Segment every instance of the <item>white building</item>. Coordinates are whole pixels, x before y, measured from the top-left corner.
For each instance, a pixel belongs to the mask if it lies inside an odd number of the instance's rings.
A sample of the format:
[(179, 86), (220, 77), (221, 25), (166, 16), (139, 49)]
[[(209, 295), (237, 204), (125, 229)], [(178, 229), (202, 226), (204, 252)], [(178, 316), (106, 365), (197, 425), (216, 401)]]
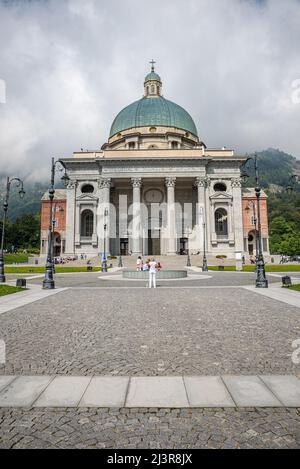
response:
[[(64, 193), (66, 201), (65, 226), (61, 227), (64, 239), (61, 240), (64, 255), (79, 255), (83, 253), (93, 257), (104, 251), (113, 255), (172, 255), (189, 250), (191, 254), (203, 253), (204, 245), (208, 255), (225, 255), (229, 258), (248, 250), (248, 235), (243, 226), (241, 168), (247, 157), (236, 155), (232, 149), (208, 149), (199, 137), (193, 119), (183, 108), (163, 97), (161, 80), (152, 67), (151, 72), (146, 76), (144, 84), (144, 96), (121, 111), (113, 122), (108, 140), (99, 151), (75, 152), (73, 157), (60, 160), (67, 170), (70, 181)], [(46, 252), (47, 229), (42, 227), (42, 253)], [(267, 231), (265, 231), (264, 251), (268, 252)]]

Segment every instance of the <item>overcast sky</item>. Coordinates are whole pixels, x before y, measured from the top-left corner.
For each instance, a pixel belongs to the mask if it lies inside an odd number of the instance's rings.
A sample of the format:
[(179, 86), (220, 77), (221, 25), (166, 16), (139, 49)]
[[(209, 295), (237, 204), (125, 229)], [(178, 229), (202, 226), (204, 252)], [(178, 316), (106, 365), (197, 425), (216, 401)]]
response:
[[(210, 147), (233, 146), (239, 153), (274, 147), (300, 157), (300, 0), (72, 0), (0, 1), (0, 161), (0, 172), (6, 171), (38, 179), (48, 176), (50, 156), (67, 157), (81, 148), (93, 150), (98, 148), (107, 140), (111, 123), (121, 109), (142, 96), (144, 77), (150, 67), (149, 62), (153, 57), (157, 63), (156, 69), (163, 81), (163, 95), (186, 108), (194, 118), (200, 138)], [(4, 104), (4, 82), (6, 86), (6, 103)]]

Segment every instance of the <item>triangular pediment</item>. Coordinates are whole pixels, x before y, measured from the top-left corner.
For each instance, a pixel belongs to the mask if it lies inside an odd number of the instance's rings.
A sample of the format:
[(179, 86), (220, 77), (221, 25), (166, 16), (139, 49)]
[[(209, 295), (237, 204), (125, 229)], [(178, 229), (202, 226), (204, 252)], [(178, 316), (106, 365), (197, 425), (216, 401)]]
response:
[(232, 196), (228, 194), (225, 192), (216, 192), (210, 196), (210, 199), (219, 200), (232, 200)]
[(97, 201), (98, 199), (99, 198), (91, 194), (83, 194), (79, 196), (78, 195), (77, 200), (86, 201)]

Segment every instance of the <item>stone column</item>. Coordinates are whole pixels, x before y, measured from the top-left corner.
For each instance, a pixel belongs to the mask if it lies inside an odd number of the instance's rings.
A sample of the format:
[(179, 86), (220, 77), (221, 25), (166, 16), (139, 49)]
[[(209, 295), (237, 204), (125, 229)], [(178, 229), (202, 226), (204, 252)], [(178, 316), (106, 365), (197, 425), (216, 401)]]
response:
[(204, 235), (203, 228), (203, 221), (205, 221), (206, 214), (205, 213), (205, 178), (201, 177), (197, 177), (195, 181), (195, 186), (197, 187), (198, 193), (197, 210), (196, 214), (197, 226), (197, 236), (198, 250), (202, 252), (203, 250), (203, 244), (204, 240), (203, 235)]
[(133, 188), (133, 210), (132, 233), (132, 256), (138, 256), (142, 254), (141, 237), (141, 196), (142, 178), (136, 177), (131, 179), (131, 183)]
[[(97, 229), (98, 239), (100, 239), (99, 247), (102, 254), (104, 250), (104, 235), (106, 242), (105, 241), (106, 249), (106, 255), (110, 255), (110, 198), (111, 178), (103, 178), (99, 180), (100, 198), (98, 208), (98, 224)], [(107, 228), (104, 233), (104, 226), (105, 222)], [(105, 211), (107, 211), (107, 215), (105, 218)]]
[(243, 252), (243, 230), (242, 207), (242, 191), (241, 189), (242, 183), (240, 178), (234, 178), (231, 182), (232, 187), (233, 205), (233, 223), (234, 227), (235, 249), (236, 252)]
[(210, 192), (211, 180), (209, 177), (205, 177), (205, 208), (206, 230), (206, 247), (207, 253), (211, 252), (211, 248), (212, 230), (215, 231), (214, 211), (213, 210), (214, 207), (212, 207), (210, 197)]
[(167, 189), (167, 224), (168, 242), (167, 255), (175, 255), (177, 251), (176, 227), (175, 198), (175, 193), (176, 177), (167, 177), (165, 182)]
[(80, 202), (76, 202), (76, 206), (75, 225), (75, 247), (80, 247), (80, 233), (81, 217), (81, 213)]
[(66, 238), (65, 253), (68, 255), (75, 255), (75, 210), (76, 190), (77, 184), (76, 180), (72, 180), (68, 182), (67, 189), (66, 220)]

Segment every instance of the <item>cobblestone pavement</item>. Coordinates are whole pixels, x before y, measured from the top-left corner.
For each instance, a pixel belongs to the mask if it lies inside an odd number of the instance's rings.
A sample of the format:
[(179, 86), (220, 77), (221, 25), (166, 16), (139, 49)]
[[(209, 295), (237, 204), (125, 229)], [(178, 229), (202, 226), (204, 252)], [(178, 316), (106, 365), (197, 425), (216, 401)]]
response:
[[(202, 273), (189, 272), (189, 278), (185, 279), (169, 281), (157, 281), (158, 287), (173, 287), (198, 286), (202, 287), (209, 286), (228, 286), (255, 285), (255, 280), (256, 276), (254, 273), (218, 272), (206, 272), (203, 278), (201, 278)], [(120, 278), (121, 274), (120, 272), (112, 274), (106, 274), (99, 273), (69, 274), (57, 274), (55, 277), (56, 286), (59, 288), (64, 287), (100, 287), (104, 288), (111, 287), (121, 287), (125, 288), (136, 287), (145, 288), (147, 281), (127, 281)], [(268, 276), (269, 283), (277, 283), (281, 281), (280, 277)], [(41, 285), (43, 280), (41, 277), (30, 281), (32, 283)], [(210, 278), (206, 278), (207, 274)]]
[(0, 368), (1, 374), (138, 375), (183, 375), (256, 374), (287, 374), (299, 372), (291, 362), (292, 342), (300, 337), (300, 314), (299, 309), (239, 288), (193, 289), (111, 289), (71, 289), (4, 314), (0, 318), (0, 336), (6, 343), (7, 363)]
[(154, 449), (165, 448), (176, 449), (196, 448), (300, 448), (300, 409), (175, 409), (64, 409), (0, 409), (0, 448), (113, 448), (124, 449), (149, 448)]

